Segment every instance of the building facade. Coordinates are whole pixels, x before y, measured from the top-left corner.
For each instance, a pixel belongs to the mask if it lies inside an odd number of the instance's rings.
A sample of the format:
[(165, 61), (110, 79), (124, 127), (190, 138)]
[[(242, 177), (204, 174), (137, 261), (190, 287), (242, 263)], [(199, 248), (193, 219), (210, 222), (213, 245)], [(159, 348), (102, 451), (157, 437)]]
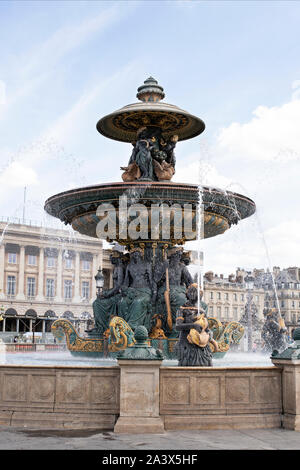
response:
[(254, 274), (256, 281), (256, 285), (262, 287), (265, 292), (265, 302), (264, 306), (266, 311), (271, 308), (275, 308), (280, 311), (281, 316), (283, 317), (290, 336), (292, 336), (293, 330), (299, 325), (300, 315), (300, 267), (291, 267), (284, 269), (280, 269), (280, 267), (273, 267), (273, 271), (254, 270)]
[(0, 304), (4, 317), (0, 325), (0, 335), (8, 340), (13, 336), (30, 331), (45, 333), (50, 332), (51, 324), (55, 318), (67, 318), (73, 321), (78, 330), (82, 332), (92, 324), (93, 320), (92, 302), (96, 297), (96, 286), (94, 277), (100, 266), (103, 271), (106, 289), (112, 286), (112, 268), (109, 258), (109, 250), (104, 250), (102, 241), (88, 237), (66, 230), (49, 228), (23, 223), (0, 222)]

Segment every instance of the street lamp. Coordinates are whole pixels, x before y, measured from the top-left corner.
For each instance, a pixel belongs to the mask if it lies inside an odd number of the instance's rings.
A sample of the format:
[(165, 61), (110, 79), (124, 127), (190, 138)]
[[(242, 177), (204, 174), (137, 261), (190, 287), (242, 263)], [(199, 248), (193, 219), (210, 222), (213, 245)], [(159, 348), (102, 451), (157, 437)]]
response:
[(96, 285), (97, 293), (97, 294), (98, 299), (101, 295), (104, 284), (104, 277), (101, 269), (100, 266), (97, 273), (95, 276)]
[(36, 319), (34, 318), (32, 318), (32, 342), (34, 346), (35, 343), (35, 333)]

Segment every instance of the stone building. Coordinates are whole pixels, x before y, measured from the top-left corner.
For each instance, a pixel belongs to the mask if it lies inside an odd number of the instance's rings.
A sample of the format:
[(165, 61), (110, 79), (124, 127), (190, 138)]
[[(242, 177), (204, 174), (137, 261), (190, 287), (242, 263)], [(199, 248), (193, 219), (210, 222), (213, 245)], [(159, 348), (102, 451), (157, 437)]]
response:
[(222, 274), (218, 275), (210, 271), (205, 274), (204, 279), (204, 300), (208, 305), (208, 310), (209, 316), (213, 316), (224, 322), (231, 321), (240, 321), (243, 317), (247, 300), (247, 292), (244, 279), (248, 273), (254, 277), (254, 288), (252, 292), (252, 304), (254, 304), (258, 322), (258, 330), (254, 333), (256, 342), (259, 342), (260, 330), (263, 325), (265, 318), (265, 314), (269, 309), (274, 308), (279, 309), (287, 327), (289, 335), (292, 336), (292, 332), (300, 323), (300, 267), (291, 267), (284, 269), (280, 269), (280, 267), (273, 267), (272, 271), (261, 269), (254, 269), (251, 273), (237, 267), (236, 273), (226, 277)]
[(300, 315), (300, 267), (291, 267), (284, 269), (280, 269), (280, 267), (273, 267), (273, 271), (255, 270), (254, 273), (256, 286), (262, 287), (265, 292), (265, 302), (264, 306), (266, 311), (271, 308), (279, 309), (284, 319), (290, 335), (292, 335), (293, 330), (299, 325)]
[[(247, 290), (244, 282), (244, 278), (247, 272), (238, 268), (235, 275), (231, 273), (227, 278), (222, 274), (219, 275), (215, 274), (211, 271), (207, 272), (204, 277), (204, 296), (203, 300), (208, 304), (208, 314), (217, 318), (222, 321), (239, 321), (244, 314), (247, 297)], [(257, 307), (259, 320), (263, 321), (263, 313), (265, 292), (263, 288), (260, 287), (253, 290), (253, 301)]]
[(73, 321), (79, 332), (83, 332), (93, 322), (92, 302), (96, 297), (96, 287), (94, 277), (100, 267), (102, 267), (105, 280), (105, 287), (110, 287), (112, 283), (112, 269), (109, 258), (109, 250), (104, 250), (102, 241), (81, 235), (68, 230), (48, 228), (28, 223), (20, 223), (0, 222), (0, 305), (5, 317), (0, 324), (0, 337), (10, 341), (15, 335), (33, 330), (40, 333), (46, 333), (50, 331), (52, 321), (57, 318), (67, 318)]

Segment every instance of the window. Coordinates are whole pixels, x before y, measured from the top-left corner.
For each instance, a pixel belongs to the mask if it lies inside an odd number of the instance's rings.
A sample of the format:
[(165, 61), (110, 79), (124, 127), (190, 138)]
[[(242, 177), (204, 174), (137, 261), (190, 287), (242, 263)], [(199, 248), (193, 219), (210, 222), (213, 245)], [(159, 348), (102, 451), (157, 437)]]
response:
[(241, 301), (244, 301), (244, 294), (241, 294)]
[(210, 306), (209, 309), (210, 315), (213, 315), (214, 311), (213, 313), (213, 306)]
[(213, 299), (213, 292), (210, 292), (210, 299)]
[(16, 264), (17, 254), (15, 253), (10, 253), (9, 251), (8, 256), (8, 263), (12, 264)]
[(55, 267), (55, 258), (53, 257), (47, 257), (47, 267), (51, 268), (54, 267)]
[(37, 259), (36, 255), (28, 255), (28, 265), (36, 266), (35, 265), (37, 264)]
[(82, 263), (82, 269), (86, 271), (89, 271), (90, 269), (90, 261), (88, 260), (83, 260)]
[(237, 320), (238, 314), (238, 312), (237, 307), (234, 307), (233, 310), (233, 315), (235, 320)]
[(225, 316), (228, 317), (229, 315), (229, 308), (227, 307), (225, 307)]
[(82, 284), (82, 298), (86, 299), (87, 300), (89, 299), (90, 295), (89, 282), (87, 281), (83, 281)]
[(282, 299), (281, 303), (281, 307), (282, 307), (286, 306), (284, 305), (284, 301)]
[(217, 297), (220, 301), (221, 297), (221, 293), (219, 291), (217, 294), (218, 297)]
[(67, 299), (71, 299), (72, 297), (72, 280), (65, 280), (64, 283), (64, 298)]
[(13, 296), (16, 294), (16, 277), (11, 275), (10, 274), (7, 278), (7, 294)]
[(228, 300), (229, 298), (229, 297), (228, 293), (225, 293), (225, 300)]
[(233, 294), (234, 300), (235, 301), (237, 301), (237, 294), (235, 293)]
[(32, 297), (34, 297), (35, 296), (36, 280), (34, 277), (28, 277), (27, 280), (27, 296)]
[(71, 269), (73, 264), (72, 262), (72, 258), (65, 258), (65, 268), (70, 269)]
[(55, 286), (54, 279), (49, 278), (47, 279), (46, 280), (46, 297), (50, 298), (55, 296)]
[(217, 313), (218, 317), (221, 317), (221, 307), (217, 307)]

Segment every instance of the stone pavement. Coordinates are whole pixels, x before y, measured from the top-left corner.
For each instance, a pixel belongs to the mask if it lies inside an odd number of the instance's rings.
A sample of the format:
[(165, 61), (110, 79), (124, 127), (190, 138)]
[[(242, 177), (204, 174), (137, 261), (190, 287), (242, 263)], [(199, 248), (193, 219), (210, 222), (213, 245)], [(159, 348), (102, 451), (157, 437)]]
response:
[(300, 432), (280, 429), (211, 430), (191, 431), (172, 431), (161, 434), (115, 434), (111, 432), (72, 430), (52, 430), (46, 431), (0, 426), (0, 450), (99, 450), (103, 456), (103, 451), (118, 451), (123, 450), (127, 452), (141, 450), (189, 450), (300, 450)]

